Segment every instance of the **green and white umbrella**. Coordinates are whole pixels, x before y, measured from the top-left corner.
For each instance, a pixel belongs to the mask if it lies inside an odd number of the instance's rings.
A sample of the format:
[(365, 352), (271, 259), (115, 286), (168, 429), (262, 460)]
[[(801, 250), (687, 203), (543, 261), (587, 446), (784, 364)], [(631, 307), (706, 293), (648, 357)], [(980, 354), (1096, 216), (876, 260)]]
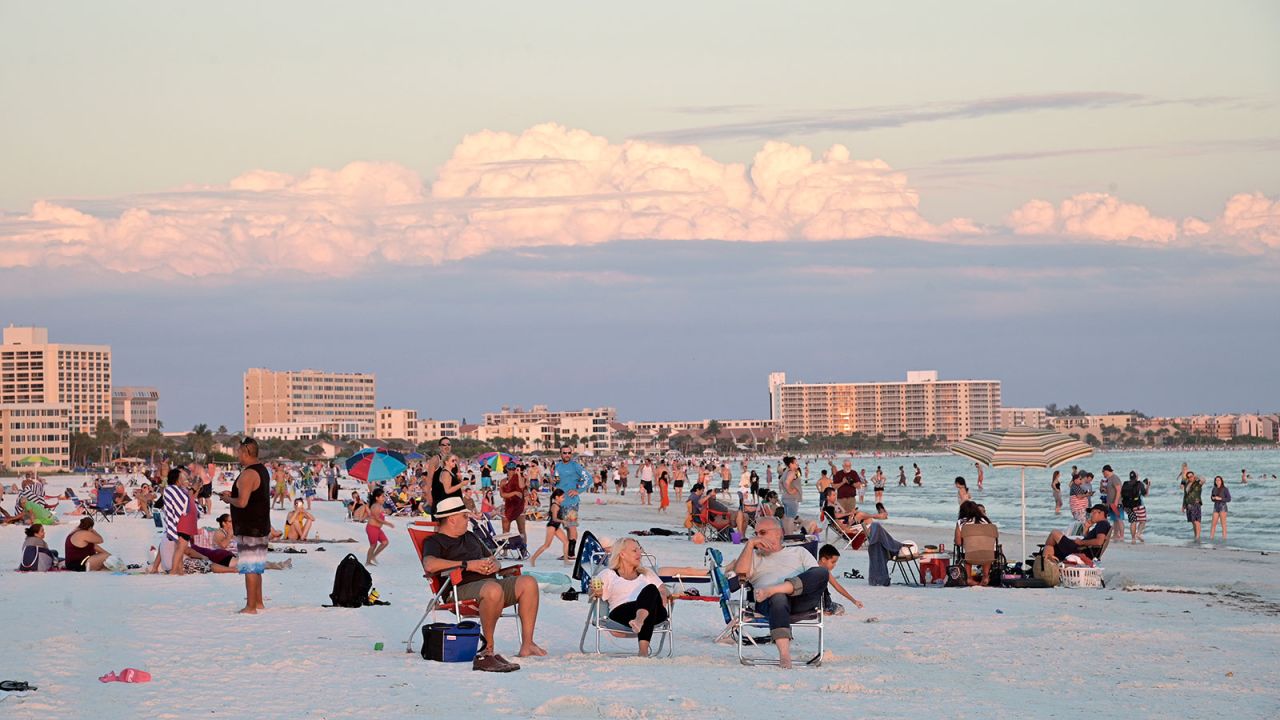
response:
[(1021, 469), (1021, 484), (1022, 558), (1026, 558), (1026, 519), (1025, 468), (1052, 468), (1074, 460), (1092, 455), (1094, 448), (1071, 436), (1046, 429), (1018, 427), (976, 433), (950, 446), (950, 452), (964, 456), (991, 467), (1016, 467)]
[(31, 456), (26, 456), (18, 461), (18, 465), (29, 466), (51, 466), (56, 465), (55, 461), (43, 455), (33, 455)]

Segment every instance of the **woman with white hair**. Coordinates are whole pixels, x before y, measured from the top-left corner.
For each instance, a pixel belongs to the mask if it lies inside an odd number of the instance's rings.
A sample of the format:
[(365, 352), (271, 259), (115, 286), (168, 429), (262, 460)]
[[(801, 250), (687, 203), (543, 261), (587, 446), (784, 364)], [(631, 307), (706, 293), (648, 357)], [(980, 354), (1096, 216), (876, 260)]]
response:
[(600, 574), (592, 584), (592, 596), (602, 598), (610, 608), (609, 619), (632, 628), (638, 638), (639, 656), (649, 656), (651, 639), (655, 627), (668, 619), (667, 604), (670, 598), (669, 593), (656, 575), (642, 564), (643, 551), (637, 539), (628, 537), (618, 541), (610, 556), (609, 567)]

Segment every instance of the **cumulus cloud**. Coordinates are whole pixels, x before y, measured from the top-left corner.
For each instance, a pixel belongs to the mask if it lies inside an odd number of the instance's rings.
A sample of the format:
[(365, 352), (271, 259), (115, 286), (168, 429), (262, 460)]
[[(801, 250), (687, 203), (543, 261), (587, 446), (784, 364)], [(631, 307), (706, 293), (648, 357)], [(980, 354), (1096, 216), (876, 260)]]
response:
[(1189, 216), (1179, 221), (1154, 215), (1146, 206), (1125, 202), (1107, 193), (1084, 193), (1067, 198), (1057, 205), (1038, 199), (1029, 201), (1009, 214), (1005, 221), (1008, 229), (1018, 235), (1055, 236), (1096, 241), (1122, 242), (1127, 241), (1160, 244), (1178, 243), (1217, 246), (1229, 249), (1255, 252), (1280, 248), (1280, 200), (1274, 200), (1261, 193), (1240, 193), (1228, 199), (1221, 216), (1211, 221)]
[(769, 241), (842, 239), (889, 235), (931, 238), (978, 231), (972, 221), (959, 219), (936, 225), (921, 216), (917, 192), (882, 160), (855, 160), (844, 146), (833, 146), (818, 158), (808, 149), (779, 142), (767, 142), (749, 165), (719, 162), (693, 146), (634, 141), (615, 143), (583, 131), (545, 123), (518, 134), (484, 131), (463, 138), (428, 189), (418, 174), (398, 164), (357, 162), (337, 170), (317, 169), (300, 176), (262, 170), (248, 172), (219, 187), (199, 187), (126, 199), (122, 207), (85, 212), (67, 203), (38, 202), (27, 215), (0, 219), (0, 268), (87, 262), (119, 272), (169, 272), (195, 276), (235, 273), (262, 267), (340, 275), (381, 260), (402, 263), (438, 263), (504, 248), (593, 244), (620, 239)]
[[(858, 159), (839, 144), (816, 156), (808, 147), (767, 141), (748, 164), (720, 162), (693, 146), (632, 140), (616, 143), (584, 131), (546, 123), (518, 133), (482, 131), (463, 138), (429, 187), (418, 173), (395, 163), (355, 162), (339, 169), (318, 168), (300, 175), (253, 169), (220, 186), (187, 187), (162, 193), (80, 202), (39, 201), (26, 213), (0, 216), (0, 268), (88, 266), (123, 273), (211, 276), (288, 271), (334, 276), (351, 274), (379, 263), (436, 264), (503, 249), (590, 245), (616, 240), (822, 241), (890, 236), (951, 242), (1000, 231), (961, 217), (936, 224), (921, 215), (919, 195), (905, 174), (876, 159)], [(1036, 199), (1011, 212), (1006, 225), (1014, 236), (1058, 236), (1104, 242), (1131, 241), (1166, 244), (1183, 240), (1263, 250), (1280, 246), (1276, 201), (1258, 193), (1233, 196), (1221, 217), (1211, 221), (1189, 218), (1179, 223), (1107, 194), (1088, 193), (1055, 204)]]
[(1007, 219), (1008, 226), (1015, 234), (1054, 235), (1112, 241), (1137, 240), (1160, 243), (1170, 243), (1177, 235), (1177, 222), (1155, 216), (1145, 206), (1123, 202), (1108, 193), (1082, 193), (1066, 199), (1056, 206), (1044, 200), (1032, 200), (1012, 212)]

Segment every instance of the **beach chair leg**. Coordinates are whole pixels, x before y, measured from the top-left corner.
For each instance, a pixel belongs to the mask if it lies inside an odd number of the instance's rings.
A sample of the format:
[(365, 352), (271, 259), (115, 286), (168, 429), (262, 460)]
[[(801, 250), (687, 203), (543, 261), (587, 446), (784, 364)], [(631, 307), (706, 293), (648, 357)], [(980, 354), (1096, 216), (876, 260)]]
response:
[(435, 609), (435, 600), (434, 598), (428, 603), (427, 607), (419, 620), (411, 632), (406, 643), (406, 653), (410, 654), (414, 652), (413, 647), (414, 640), (420, 629), (425, 623), (427, 619)]
[[(581, 653), (587, 654), (586, 641), (588, 633), (594, 624), (596, 613), (596, 602), (592, 601), (588, 616), (585, 622), (580, 640), (579, 648)], [(597, 631), (596, 644), (596, 652), (599, 653), (599, 638)]]

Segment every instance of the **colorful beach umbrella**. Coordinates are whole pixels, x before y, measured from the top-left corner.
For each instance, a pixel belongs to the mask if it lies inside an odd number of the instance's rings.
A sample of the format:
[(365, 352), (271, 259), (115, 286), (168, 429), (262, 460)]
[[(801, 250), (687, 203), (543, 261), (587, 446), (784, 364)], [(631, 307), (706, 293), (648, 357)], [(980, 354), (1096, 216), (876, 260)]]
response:
[(43, 455), (33, 455), (31, 456), (26, 456), (18, 461), (18, 465), (29, 466), (51, 466), (56, 465), (55, 461)]
[(1094, 448), (1071, 436), (1046, 429), (1023, 427), (1017, 427), (976, 433), (950, 446), (949, 451), (992, 467), (1019, 467), (1021, 476), (1021, 506), (1022, 557), (1026, 558), (1026, 522), (1025, 469), (1029, 467), (1036, 468), (1052, 468), (1074, 460), (1092, 455)]
[(477, 456), (475, 459), (479, 462), (489, 467), (496, 472), (503, 472), (506, 465), (516, 461), (516, 458), (508, 454), (499, 452), (488, 452)]
[(411, 452), (405, 455), (406, 460), (415, 461), (424, 459), (425, 457), (423, 454), (415, 451), (416, 452)]
[(352, 477), (369, 482), (385, 481), (396, 477), (408, 467), (404, 455), (399, 452), (384, 448), (365, 448), (349, 457), (345, 462), (348, 474)]

